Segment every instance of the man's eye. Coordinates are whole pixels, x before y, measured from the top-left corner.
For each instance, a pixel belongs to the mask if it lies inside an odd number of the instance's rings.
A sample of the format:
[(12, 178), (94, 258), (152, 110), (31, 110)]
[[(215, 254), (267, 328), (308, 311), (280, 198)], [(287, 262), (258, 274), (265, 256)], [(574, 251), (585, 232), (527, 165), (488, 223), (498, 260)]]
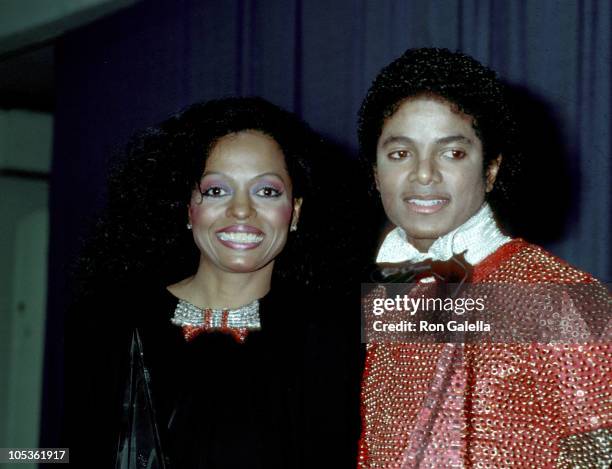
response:
[(452, 149), (450, 150), (446, 150), (442, 155), (447, 158), (451, 159), (458, 160), (462, 159), (466, 157), (466, 152), (462, 150), (458, 149)]
[(273, 187), (269, 186), (266, 186), (259, 189), (255, 192), (257, 196), (269, 198), (270, 197), (279, 197), (282, 193), (281, 191)]
[(392, 152), (388, 154), (388, 158), (397, 160), (406, 158), (406, 157), (410, 156), (410, 155), (409, 151), (405, 150), (398, 150)]
[(228, 194), (227, 190), (221, 187), (217, 186), (212, 186), (202, 191), (202, 196), (205, 197), (222, 197)]

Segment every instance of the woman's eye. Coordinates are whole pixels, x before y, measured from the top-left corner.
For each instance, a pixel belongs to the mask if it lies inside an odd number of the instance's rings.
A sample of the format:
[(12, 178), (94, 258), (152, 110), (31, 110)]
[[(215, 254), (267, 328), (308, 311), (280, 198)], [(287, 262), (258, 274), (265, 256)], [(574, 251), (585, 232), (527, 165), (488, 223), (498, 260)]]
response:
[(205, 197), (222, 197), (228, 194), (227, 190), (221, 187), (217, 186), (212, 186), (202, 191), (202, 196)]
[(279, 197), (282, 193), (282, 191), (270, 186), (264, 186), (266, 187), (259, 188), (255, 193), (259, 196), (268, 198), (271, 197)]
[(452, 149), (450, 150), (446, 150), (443, 154), (444, 157), (451, 159), (458, 160), (462, 159), (466, 157), (466, 152), (462, 150), (458, 149)]
[(406, 157), (410, 156), (410, 155), (409, 151), (405, 150), (397, 150), (388, 154), (388, 158), (397, 160), (406, 158)]

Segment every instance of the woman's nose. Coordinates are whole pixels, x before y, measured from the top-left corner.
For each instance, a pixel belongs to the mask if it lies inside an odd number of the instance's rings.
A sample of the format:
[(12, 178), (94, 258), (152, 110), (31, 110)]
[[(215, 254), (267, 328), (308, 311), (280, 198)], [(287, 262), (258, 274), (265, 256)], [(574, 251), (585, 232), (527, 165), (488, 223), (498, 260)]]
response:
[(254, 208), (252, 204), (252, 201), (248, 194), (236, 192), (232, 198), (228, 207), (228, 216), (233, 217), (240, 220), (243, 219), (247, 219), (251, 217), (254, 212)]

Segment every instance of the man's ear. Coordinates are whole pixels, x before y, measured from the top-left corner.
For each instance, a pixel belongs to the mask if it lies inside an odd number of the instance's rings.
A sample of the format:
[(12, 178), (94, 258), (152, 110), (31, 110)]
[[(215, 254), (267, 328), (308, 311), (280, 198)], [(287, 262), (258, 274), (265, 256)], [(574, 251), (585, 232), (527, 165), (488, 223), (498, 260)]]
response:
[(502, 162), (502, 155), (500, 154), (494, 159), (490, 162), (486, 170), (485, 178), (486, 184), (485, 190), (487, 193), (492, 191), (499, 170)]
[(303, 202), (303, 198), (294, 198), (292, 219), (291, 220), (290, 227), (290, 231), (296, 231), (297, 229), (298, 224), (301, 211), (302, 204)]
[(373, 165), (372, 168), (375, 182), (375, 186), (378, 191), (380, 192), (380, 187), (378, 174), (376, 165)]

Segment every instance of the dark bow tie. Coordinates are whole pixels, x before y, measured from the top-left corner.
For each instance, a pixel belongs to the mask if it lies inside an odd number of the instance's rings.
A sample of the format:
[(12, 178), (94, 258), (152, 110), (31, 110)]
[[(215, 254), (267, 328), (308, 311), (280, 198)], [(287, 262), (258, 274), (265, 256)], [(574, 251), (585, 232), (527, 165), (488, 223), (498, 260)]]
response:
[(379, 263), (372, 269), (369, 277), (371, 282), (378, 283), (416, 283), (421, 279), (426, 277), (433, 276), (441, 289), (440, 293), (444, 296), (455, 297), (461, 290), (465, 283), (470, 282), (472, 274), (473, 268), (465, 259), (464, 253), (456, 254), (446, 261), (436, 261), (429, 259), (416, 263), (408, 261), (397, 263)]

